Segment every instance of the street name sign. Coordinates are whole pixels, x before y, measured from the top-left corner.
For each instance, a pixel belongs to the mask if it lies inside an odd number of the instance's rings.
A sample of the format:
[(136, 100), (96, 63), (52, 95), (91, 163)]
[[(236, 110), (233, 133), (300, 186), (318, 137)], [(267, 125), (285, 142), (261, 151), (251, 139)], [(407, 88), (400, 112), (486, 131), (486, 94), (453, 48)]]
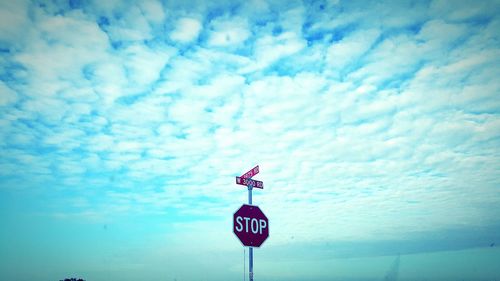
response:
[(263, 182), (261, 181), (251, 179), (247, 178), (240, 177), (236, 177), (236, 184), (258, 188), (263, 189)]
[(249, 171), (242, 175), (241, 178), (251, 178), (257, 174), (259, 173), (259, 167), (257, 164), (257, 166), (253, 168)]
[(233, 231), (238, 238), (244, 246), (253, 247), (260, 247), (263, 243), (269, 236), (269, 223), (268, 219), (258, 206), (244, 204), (233, 214)]

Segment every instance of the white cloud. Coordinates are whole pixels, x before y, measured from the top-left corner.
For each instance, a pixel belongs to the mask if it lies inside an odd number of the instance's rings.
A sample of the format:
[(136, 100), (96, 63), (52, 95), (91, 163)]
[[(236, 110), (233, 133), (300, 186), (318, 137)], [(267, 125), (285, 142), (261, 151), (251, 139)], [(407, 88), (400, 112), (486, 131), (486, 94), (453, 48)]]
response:
[(0, 3), (0, 43), (7, 42), (15, 46), (20, 43), (19, 41), (23, 39), (23, 38), (27, 31), (28, 33), (30, 28), (29, 23), (27, 16), (27, 11), (28, 1), (4, 1)]
[(369, 30), (362, 30), (353, 34), (351, 34), (347, 37), (333, 44), (328, 48), (327, 55), (327, 62), (333, 69), (338, 70), (342, 70), (346, 66), (351, 63), (356, 63), (362, 55), (370, 49), (372, 45), (380, 34), (380, 31), (375, 29), (371, 29)]
[[(409, 75), (414, 71), (419, 62), (425, 58), (425, 47), (418, 43), (412, 38), (406, 35), (402, 35), (389, 38), (381, 42), (364, 59), (366, 62), (357, 70), (347, 75), (351, 78), (357, 80), (362, 80), (367, 84), (374, 84), (376, 85), (385, 81), (400, 78), (394, 78), (404, 75)], [(350, 61), (349, 56), (343, 57), (341, 53), (338, 53), (331, 58), (333, 65), (342, 65)], [(382, 61), (380, 58), (384, 58)], [(343, 64), (342, 60), (345, 60)]]
[(445, 50), (450, 47), (450, 45), (455, 43), (459, 40), (463, 40), (465, 35), (469, 37), (468, 26), (464, 24), (449, 24), (441, 20), (432, 20), (427, 22), (426, 22), (416, 37), (417, 40), (422, 40), (426, 41), (426, 47), (432, 51), (441, 51)]
[(145, 15), (146, 18), (151, 21), (157, 24), (161, 24), (165, 19), (166, 16), (161, 2), (154, 0), (150, 0), (146, 1), (142, 1), (138, 4)]
[(248, 24), (246, 20), (242, 18), (231, 18), (222, 20), (216, 19), (210, 23), (212, 30), (209, 35), (208, 44), (209, 46), (222, 47), (236, 45), (240, 44), (247, 40), (251, 34), (249, 30)]
[(110, 104), (119, 97), (125, 95), (129, 93), (129, 91), (124, 91), (122, 86), (127, 84), (124, 67), (116, 62), (116, 60), (111, 60), (109, 61), (104, 61), (93, 66), (93, 79), (92, 79), (95, 84), (94, 89), (99, 96), (104, 100), (106, 104)]
[(255, 62), (245, 67), (240, 71), (243, 73), (247, 73), (263, 69), (280, 59), (293, 55), (302, 50), (307, 46), (304, 40), (296, 34), (292, 32), (286, 32), (277, 36), (273, 36), (267, 35), (260, 38), (255, 41), (255, 48), (254, 52)]
[(111, 150), (113, 146), (114, 142), (114, 138), (112, 136), (108, 135), (99, 134), (88, 138), (88, 144), (87, 142), (88, 148), (92, 151), (97, 152), (101, 152)]
[(177, 21), (176, 28), (170, 34), (170, 38), (175, 41), (178, 41), (183, 43), (190, 42), (196, 39), (199, 35), (202, 29), (202, 26), (199, 20), (192, 18), (182, 18)]
[(494, 14), (498, 9), (497, 3), (494, 1), (483, 1), (475, 5), (471, 5), (465, 1), (456, 3), (451, 7), (447, 1), (443, 0), (436, 0), (431, 2), (429, 9), (431, 14), (432, 14), (437, 18), (442, 18), (446, 20), (453, 21), (462, 21), (470, 19), (476, 17), (484, 16), (488, 16)]
[(0, 106), (5, 106), (9, 105), (13, 103), (17, 100), (17, 96), (16, 92), (11, 89), (1, 81), (0, 82)]
[(167, 120), (168, 98), (165, 104), (165, 99), (161, 98), (147, 98), (142, 100), (138, 101), (133, 104), (125, 106), (116, 106), (113, 111), (110, 115), (113, 121), (118, 123), (122, 123), (130, 125), (135, 126), (139, 125), (146, 126), (145, 128), (150, 128), (156, 124), (162, 123)]
[(141, 45), (132, 45), (123, 52), (124, 57), (126, 60), (124, 64), (127, 72), (129, 72), (128, 79), (134, 84), (141, 86), (147, 85), (153, 82), (159, 78), (162, 70), (171, 57), (175, 54), (176, 50), (173, 48), (166, 48), (158, 50), (151, 49)]
[(114, 23), (106, 28), (106, 32), (112, 41), (138, 41), (151, 39), (153, 36), (153, 29), (151, 25), (148, 21), (148, 17), (155, 21), (156, 15), (151, 14), (147, 8), (145, 14), (137, 5), (121, 4), (125, 7), (115, 3), (109, 7), (103, 9), (109, 13), (110, 13), (110, 17), (118, 16), (118, 18), (110, 20)]
[(40, 98), (27, 101), (23, 103), (21, 108), (25, 111), (31, 113), (30, 117), (35, 118), (39, 116), (41, 120), (50, 124), (56, 124), (62, 121), (64, 117), (70, 108), (70, 107), (66, 102), (59, 99), (53, 98)]
[(290, 32), (298, 34), (301, 34), (305, 18), (305, 8), (301, 5), (297, 6), (299, 7), (295, 7), (282, 13), (280, 13), (279, 18), (279, 24), (285, 31), (286, 32)]
[(264, 0), (252, 0), (248, 1), (245, 1), (244, 6), (245, 7), (241, 9), (246, 12), (250, 11), (251, 12), (255, 15), (266, 15), (269, 11), (269, 4)]

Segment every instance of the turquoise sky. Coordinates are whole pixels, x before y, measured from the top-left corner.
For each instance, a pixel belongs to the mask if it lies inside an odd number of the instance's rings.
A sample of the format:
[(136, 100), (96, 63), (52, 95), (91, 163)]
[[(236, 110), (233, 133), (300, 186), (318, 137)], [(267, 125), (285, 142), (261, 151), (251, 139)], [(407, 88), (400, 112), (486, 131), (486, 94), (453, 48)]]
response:
[(74, 276), (88, 281), (131, 280), (207, 281), (243, 279), (243, 247), (232, 232), (232, 215), (247, 199), (246, 188), (235, 184), (235, 178), (258, 164), (261, 171), (255, 178), (264, 182), (264, 190), (254, 190), (254, 201), (270, 219), (270, 238), (255, 253), (256, 281), (381, 280), (398, 272), (396, 280), (499, 280), (500, 208), (500, 1), (122, 1), (0, 1), (0, 280), (58, 280)]

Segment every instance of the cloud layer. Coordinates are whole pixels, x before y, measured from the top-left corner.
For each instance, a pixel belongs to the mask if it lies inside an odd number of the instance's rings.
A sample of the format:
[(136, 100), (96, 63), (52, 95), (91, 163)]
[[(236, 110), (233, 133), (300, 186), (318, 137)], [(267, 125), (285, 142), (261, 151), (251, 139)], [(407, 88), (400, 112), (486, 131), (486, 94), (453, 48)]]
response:
[[(257, 0), (239, 4), (225, 1), (171, 2), (145, 1), (126, 3), (70, 1), (64, 4), (2, 1), (0, 11), (0, 194), (15, 194), (16, 201), (1, 211), (8, 217), (17, 212), (64, 220), (74, 219), (105, 224), (119, 217), (160, 215), (177, 230), (164, 236), (203, 231), (209, 222), (222, 227), (207, 238), (223, 248), (234, 248), (236, 241), (226, 242), (232, 212), (247, 199), (245, 189), (234, 184), (234, 178), (259, 163), (265, 190), (255, 190), (254, 201), (270, 216), (272, 229), (269, 245), (281, 246), (296, 241), (304, 243), (351, 241), (400, 240), (456, 229), (478, 229), (499, 224), (500, 180), (500, 91), (499, 4), (493, 0), (475, 4), (443, 1), (380, 3), (368, 7), (359, 1), (269, 2)], [(39, 199), (44, 201), (26, 209), (21, 202)]]

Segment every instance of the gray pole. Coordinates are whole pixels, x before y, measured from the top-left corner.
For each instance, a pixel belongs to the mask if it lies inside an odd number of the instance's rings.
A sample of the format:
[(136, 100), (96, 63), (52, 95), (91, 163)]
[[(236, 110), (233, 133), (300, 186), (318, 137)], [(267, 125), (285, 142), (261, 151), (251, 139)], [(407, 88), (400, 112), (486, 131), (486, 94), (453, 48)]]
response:
[[(249, 247), (249, 281), (253, 281), (253, 247)], [(249, 183), (248, 188), (248, 201), (249, 205), (252, 205), (252, 187)]]

